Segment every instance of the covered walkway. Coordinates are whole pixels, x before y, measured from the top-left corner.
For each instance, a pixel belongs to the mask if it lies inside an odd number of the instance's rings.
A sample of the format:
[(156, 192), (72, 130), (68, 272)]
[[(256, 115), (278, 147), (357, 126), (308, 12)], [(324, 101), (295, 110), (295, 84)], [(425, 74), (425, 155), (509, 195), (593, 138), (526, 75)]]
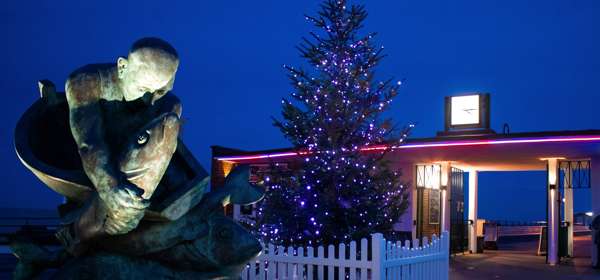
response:
[[(600, 174), (600, 130), (583, 130), (579, 131), (556, 131), (496, 134), (487, 132), (443, 135), (430, 138), (408, 139), (399, 145), (392, 143), (361, 148), (365, 153), (390, 149), (386, 157), (394, 168), (402, 170), (400, 181), (411, 183), (410, 207), (401, 218), (399, 231), (410, 231), (415, 238), (445, 231), (451, 232), (451, 244), (460, 244), (456, 251), (462, 251), (464, 235), (463, 227), (467, 224), (468, 250), (476, 253), (478, 230), (478, 187), (478, 176), (479, 172), (498, 171), (542, 171), (546, 173), (546, 182), (540, 181), (540, 187), (546, 188), (547, 237), (548, 263), (554, 265), (560, 263), (559, 248), (559, 226), (562, 221), (574, 225), (573, 188), (590, 188), (591, 212), (596, 216), (600, 211), (600, 180), (591, 180), (596, 174)], [(271, 164), (284, 164), (290, 168), (300, 168), (302, 157), (309, 152), (302, 150), (284, 149), (247, 152), (219, 147), (213, 147), (212, 181), (216, 186), (235, 165), (246, 164), (268, 169)], [(568, 227), (567, 254), (571, 256), (573, 227)], [(238, 218), (241, 208), (234, 205), (233, 216)], [(509, 188), (506, 191), (519, 196), (519, 188)], [(464, 192), (466, 185), (468, 192)]]

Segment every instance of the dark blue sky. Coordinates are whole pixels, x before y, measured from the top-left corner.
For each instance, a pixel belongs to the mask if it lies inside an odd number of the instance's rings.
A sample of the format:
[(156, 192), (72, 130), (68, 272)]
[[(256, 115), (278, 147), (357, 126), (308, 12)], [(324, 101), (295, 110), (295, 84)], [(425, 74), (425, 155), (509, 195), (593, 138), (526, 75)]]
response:
[[(74, 69), (88, 63), (115, 61), (118, 55), (125, 55), (131, 43), (142, 36), (159, 36), (172, 43), (180, 53), (181, 63), (174, 89), (184, 103), (183, 115), (187, 120), (183, 132), (184, 141), (205, 167), (209, 168), (210, 146), (215, 144), (246, 149), (262, 149), (289, 146), (277, 130), (271, 126), (270, 116), (279, 116), (281, 97), (287, 96), (291, 90), (281, 64), (301, 65), (302, 61), (294, 48), (311, 28), (302, 15), (317, 11), (318, 1), (142, 1), (136, 3), (123, 1), (37, 1), (24, 0), (4, 2), (0, 8), (0, 27), (2, 31), (0, 91), (5, 98), (4, 107), (0, 112), (0, 145), (2, 185), (0, 189), (0, 207), (54, 207), (60, 199), (35, 179), (19, 162), (13, 150), (13, 128), (21, 114), (38, 97), (36, 80), (46, 78), (53, 80), (62, 91), (65, 78)], [(414, 137), (431, 136), (443, 128), (443, 96), (469, 91), (492, 92), (492, 127), (498, 131), (505, 122), (510, 124), (512, 132), (600, 128), (596, 109), (600, 103), (600, 2), (595, 0), (557, 1), (404, 1), (364, 1), (370, 14), (364, 31), (379, 31), (377, 41), (385, 46), (388, 56), (378, 70), (380, 78), (396, 77), (405, 81), (390, 113), (398, 123), (419, 122)], [(483, 175), (481, 186), (481, 216), (497, 216), (505, 203), (493, 198), (498, 194), (509, 194), (516, 185), (525, 185), (524, 197), (544, 196), (539, 174), (520, 174), (516, 177), (504, 174)], [(536, 207), (538, 215), (510, 209), (506, 218), (521, 219), (542, 218), (545, 202), (541, 200)], [(519, 180), (503, 180), (511, 184), (498, 184), (498, 178), (519, 178)]]

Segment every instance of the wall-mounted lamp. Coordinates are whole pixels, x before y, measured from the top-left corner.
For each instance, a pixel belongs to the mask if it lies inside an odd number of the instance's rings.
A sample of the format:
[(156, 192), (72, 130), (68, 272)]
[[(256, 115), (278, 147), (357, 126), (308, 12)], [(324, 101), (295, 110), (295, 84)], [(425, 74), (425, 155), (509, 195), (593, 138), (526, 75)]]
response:
[(555, 184), (550, 184), (549, 187), (551, 190), (555, 190), (557, 187), (557, 185)]
[(474, 221), (470, 219), (468, 221), (468, 225), (473, 225)]

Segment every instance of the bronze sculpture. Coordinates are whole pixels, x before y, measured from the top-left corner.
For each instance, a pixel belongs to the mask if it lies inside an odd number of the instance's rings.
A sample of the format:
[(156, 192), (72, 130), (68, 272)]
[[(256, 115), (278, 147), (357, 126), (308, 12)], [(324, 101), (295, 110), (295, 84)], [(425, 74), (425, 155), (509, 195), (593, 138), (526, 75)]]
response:
[[(49, 81), (40, 82), (41, 99), (27, 111), (17, 126), (15, 140), (16, 151), (22, 162), (47, 185), (67, 198), (66, 203), (59, 208), (64, 225), (56, 234), (65, 249), (53, 252), (17, 238), (11, 247), (19, 259), (14, 278), (29, 278), (47, 267), (59, 267), (55, 277), (59, 279), (75, 279), (73, 275), (86, 275), (91, 279), (107, 277), (111, 279), (139, 277), (152, 272), (154, 277), (203, 278), (238, 278), (241, 267), (260, 252), (261, 247), (257, 240), (243, 228), (223, 214), (223, 206), (229, 203), (244, 204), (255, 203), (263, 197), (263, 191), (248, 183), (249, 169), (243, 165), (234, 169), (227, 178), (224, 186), (206, 194), (208, 176), (179, 139), (181, 105), (177, 97), (170, 93), (179, 63), (177, 51), (165, 41), (155, 38), (144, 38), (134, 43), (127, 58), (120, 57), (115, 64), (97, 64), (85, 66), (71, 74), (65, 85), (66, 95), (57, 94)], [(57, 143), (60, 147), (52, 151), (50, 146)]]

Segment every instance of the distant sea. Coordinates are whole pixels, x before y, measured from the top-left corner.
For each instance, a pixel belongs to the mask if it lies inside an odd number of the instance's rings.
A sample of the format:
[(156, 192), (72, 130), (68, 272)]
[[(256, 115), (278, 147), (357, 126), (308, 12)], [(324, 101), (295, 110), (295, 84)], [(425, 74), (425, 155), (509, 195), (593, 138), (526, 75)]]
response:
[(24, 225), (54, 225), (58, 224), (59, 218), (57, 210), (51, 209), (39, 209), (17, 208), (0, 208), (0, 235), (14, 232)]
[[(54, 224), (58, 222), (58, 212), (54, 209), (40, 209), (18, 208), (0, 208), (0, 234), (11, 233), (17, 230), (22, 225), (43, 225)], [(9, 254), (11, 253), (8, 247), (0, 245), (0, 254)]]
[(0, 220), (7, 218), (26, 218), (30, 217), (41, 218), (58, 218), (58, 213), (56, 209), (39, 209), (17, 208), (4, 208), (0, 207)]

